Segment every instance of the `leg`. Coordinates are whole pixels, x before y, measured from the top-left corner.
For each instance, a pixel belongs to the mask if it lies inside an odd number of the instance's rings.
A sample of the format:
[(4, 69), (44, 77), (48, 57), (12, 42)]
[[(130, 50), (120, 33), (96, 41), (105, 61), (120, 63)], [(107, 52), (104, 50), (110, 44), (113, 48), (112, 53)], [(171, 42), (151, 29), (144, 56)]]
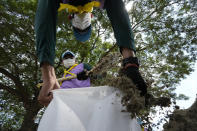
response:
[(35, 23), (36, 43), (36, 47), (37, 55), (40, 61), (41, 65), (42, 76), (43, 82), (44, 83), (38, 97), (38, 101), (43, 105), (47, 106), (52, 99), (52, 94), (50, 93), (52, 89), (55, 89), (59, 87), (59, 85), (56, 79), (56, 77), (53, 65), (54, 63), (55, 52), (56, 36), (56, 25), (57, 9), (59, 6), (59, 1), (57, 0), (39, 0), (38, 2), (38, 6), (36, 14)]
[(122, 0), (106, 0), (105, 5), (106, 10), (109, 18), (111, 22), (114, 32), (115, 37), (118, 45), (122, 54), (124, 59), (123, 60), (124, 71), (127, 76), (132, 79), (132, 80), (138, 89), (141, 91), (141, 95), (145, 95), (147, 92), (147, 86), (141, 75), (139, 71), (139, 63), (137, 57), (135, 57), (135, 53), (134, 52), (136, 51), (134, 43), (134, 38), (130, 23), (129, 17)]

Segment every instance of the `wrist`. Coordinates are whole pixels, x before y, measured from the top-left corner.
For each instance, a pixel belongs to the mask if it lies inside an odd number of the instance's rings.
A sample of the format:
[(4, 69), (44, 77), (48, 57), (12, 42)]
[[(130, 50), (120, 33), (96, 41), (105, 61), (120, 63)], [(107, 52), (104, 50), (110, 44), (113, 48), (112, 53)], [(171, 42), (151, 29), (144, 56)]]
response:
[(57, 77), (55, 75), (54, 67), (47, 63), (43, 63), (42, 68), (41, 66), (42, 78), (44, 82), (46, 81), (49, 81)]
[(123, 59), (122, 63), (124, 68), (126, 69), (128, 67), (132, 66), (138, 68), (139, 68), (139, 64), (140, 65), (137, 57), (131, 57)]

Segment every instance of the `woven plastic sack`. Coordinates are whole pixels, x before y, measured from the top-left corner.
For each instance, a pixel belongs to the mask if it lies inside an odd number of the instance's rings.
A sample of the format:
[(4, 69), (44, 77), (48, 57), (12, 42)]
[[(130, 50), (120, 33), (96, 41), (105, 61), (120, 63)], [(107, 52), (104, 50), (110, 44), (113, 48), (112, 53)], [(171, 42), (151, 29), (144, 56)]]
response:
[(141, 131), (140, 127), (136, 120), (130, 118), (129, 113), (122, 112), (123, 108), (120, 101), (121, 101), (120, 93), (112, 87), (104, 86), (99, 87), (76, 88), (72, 89), (58, 89), (53, 91), (53, 99), (45, 111), (38, 127), (38, 131)]

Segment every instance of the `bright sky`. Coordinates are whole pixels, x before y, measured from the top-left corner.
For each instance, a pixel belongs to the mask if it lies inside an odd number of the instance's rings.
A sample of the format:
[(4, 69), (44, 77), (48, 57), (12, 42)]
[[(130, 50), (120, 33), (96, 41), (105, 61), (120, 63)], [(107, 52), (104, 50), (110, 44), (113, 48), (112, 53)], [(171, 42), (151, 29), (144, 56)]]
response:
[(125, 7), (127, 11), (130, 10), (131, 7), (133, 3), (133, 1), (130, 1), (132, 2), (128, 2), (130, 3), (125, 6)]
[(185, 100), (177, 101), (177, 105), (181, 106), (180, 107), (180, 108), (185, 109), (191, 106), (194, 102), (196, 98), (197, 90), (197, 62), (195, 65), (195, 71), (190, 74), (186, 79), (182, 80), (181, 84), (179, 85), (181, 86), (178, 86), (175, 92), (178, 94), (183, 94), (189, 97), (190, 99), (186, 101)]

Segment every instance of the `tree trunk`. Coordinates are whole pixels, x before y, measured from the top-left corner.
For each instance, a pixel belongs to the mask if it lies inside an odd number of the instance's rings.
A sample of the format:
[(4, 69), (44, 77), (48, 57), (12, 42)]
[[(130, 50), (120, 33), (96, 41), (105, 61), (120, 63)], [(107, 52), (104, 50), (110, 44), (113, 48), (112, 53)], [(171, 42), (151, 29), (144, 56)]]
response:
[(35, 104), (28, 104), (26, 107), (26, 113), (25, 113), (23, 122), (21, 128), (20, 127), (19, 131), (36, 131), (38, 126), (39, 125), (34, 122), (34, 121), (38, 112), (42, 107), (38, 104), (38, 102), (33, 103)]

